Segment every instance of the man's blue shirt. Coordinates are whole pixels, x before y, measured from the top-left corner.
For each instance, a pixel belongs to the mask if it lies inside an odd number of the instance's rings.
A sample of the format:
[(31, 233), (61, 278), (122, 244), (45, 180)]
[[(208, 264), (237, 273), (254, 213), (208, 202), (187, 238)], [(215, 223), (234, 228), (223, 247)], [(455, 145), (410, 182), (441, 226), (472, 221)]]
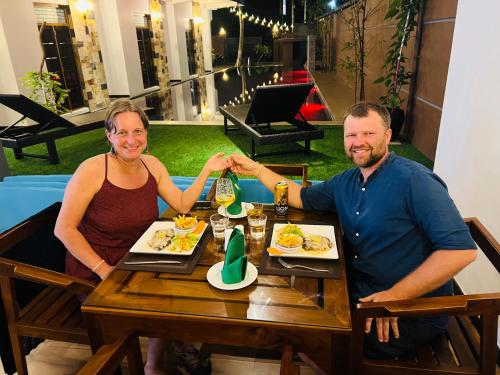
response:
[[(413, 161), (403, 158), (391, 153), (381, 166), (374, 171), (364, 183), (359, 168), (350, 169), (324, 182), (302, 189), (301, 198), (305, 210), (336, 211), (343, 228), (352, 268), (353, 280), (351, 293), (354, 300), (384, 290), (388, 289), (418, 267), (433, 251), (441, 249), (454, 250), (477, 248), (469, 231), (448, 193), (445, 183), (429, 169)], [(449, 282), (426, 296), (452, 295), (452, 284)]]

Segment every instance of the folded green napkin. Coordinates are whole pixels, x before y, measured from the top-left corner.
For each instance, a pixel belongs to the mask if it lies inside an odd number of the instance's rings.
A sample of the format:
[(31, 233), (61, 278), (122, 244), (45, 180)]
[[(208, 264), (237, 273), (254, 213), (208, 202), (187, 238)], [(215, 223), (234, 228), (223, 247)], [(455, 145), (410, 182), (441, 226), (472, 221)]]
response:
[(223, 267), (221, 272), (223, 284), (232, 284), (240, 282), (245, 278), (248, 260), (245, 254), (245, 249), (244, 234), (239, 229), (235, 228), (231, 234), (228, 243)]
[(233, 187), (233, 188), (235, 195), (235, 200), (231, 205), (227, 207), (227, 212), (232, 215), (236, 215), (241, 213), (242, 209), (241, 195), (242, 195), (241, 189), (239, 185), (237, 176), (232, 173), (229, 170), (227, 173), (227, 177), (231, 180)]

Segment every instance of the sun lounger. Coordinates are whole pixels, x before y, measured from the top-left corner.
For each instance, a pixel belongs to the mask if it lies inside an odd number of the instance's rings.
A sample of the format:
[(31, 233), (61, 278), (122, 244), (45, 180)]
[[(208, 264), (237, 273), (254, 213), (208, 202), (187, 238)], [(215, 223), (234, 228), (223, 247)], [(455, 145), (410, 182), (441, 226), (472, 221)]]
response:
[[(313, 87), (313, 83), (302, 83), (267, 86), (258, 86), (250, 104), (245, 104), (233, 106), (222, 106), (218, 109), (224, 117), (224, 125), (225, 135), (230, 130), (237, 130), (237, 128), (228, 128), (228, 119), (251, 138), (251, 156), (253, 160), (258, 156), (280, 154), (296, 151), (282, 151), (256, 154), (256, 144), (267, 145), (305, 141), (304, 149), (299, 151), (310, 152), (310, 140), (324, 138), (324, 131), (308, 123), (300, 112), (301, 107)], [(292, 126), (271, 126), (271, 123), (286, 122)]]
[[(68, 119), (62, 117), (52, 112), (41, 105), (22, 95), (0, 94), (0, 103), (14, 110), (22, 115), (20, 119), (14, 123), (8, 126), (0, 126), (0, 139), (2, 146), (12, 148), (17, 159), (23, 158), (25, 156), (48, 159), (52, 165), (60, 162), (54, 140), (68, 136), (103, 127), (103, 123), (105, 112), (100, 111), (72, 117)], [(38, 144), (46, 142), (48, 155), (38, 155), (23, 153), (22, 148)], [(19, 124), (26, 118), (33, 120), (36, 124), (30, 125)]]

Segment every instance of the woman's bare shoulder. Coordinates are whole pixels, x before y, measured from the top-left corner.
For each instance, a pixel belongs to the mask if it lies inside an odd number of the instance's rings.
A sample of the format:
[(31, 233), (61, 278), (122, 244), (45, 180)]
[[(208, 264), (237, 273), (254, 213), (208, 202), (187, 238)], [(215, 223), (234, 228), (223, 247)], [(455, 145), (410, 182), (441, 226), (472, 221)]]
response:
[(168, 174), (166, 168), (162, 162), (157, 158), (155, 156), (143, 154), (141, 158), (158, 183), (159, 183), (166, 174)]
[(146, 165), (152, 172), (155, 171), (159, 172), (165, 169), (165, 165), (156, 157), (152, 155), (148, 155), (144, 154), (140, 157)]
[(105, 162), (106, 154), (100, 154), (85, 160), (80, 165), (75, 172), (74, 175), (75, 178), (85, 178), (89, 184), (96, 183), (101, 185), (105, 175)]

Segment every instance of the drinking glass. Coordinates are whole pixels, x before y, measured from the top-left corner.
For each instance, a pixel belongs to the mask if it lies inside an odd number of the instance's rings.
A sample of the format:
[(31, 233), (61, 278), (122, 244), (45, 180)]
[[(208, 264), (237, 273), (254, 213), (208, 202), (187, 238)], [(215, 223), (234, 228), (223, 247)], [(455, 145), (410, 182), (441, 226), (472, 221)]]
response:
[(248, 215), (248, 218), (247, 216), (250, 232), (250, 237), (253, 239), (258, 240), (264, 238), (265, 234), (265, 229), (266, 225), (267, 217), (264, 213), (259, 215)]
[(250, 215), (261, 215), (263, 212), (263, 203), (257, 202), (252, 202), (252, 204), (253, 208), (247, 208), (247, 214)]
[(218, 214), (214, 214), (210, 216), (210, 221), (212, 226), (214, 239), (216, 243), (223, 243), (224, 241), (225, 230), (227, 229), (228, 225), (228, 218), (222, 215)]
[(224, 206), (226, 216), (229, 217), (227, 210), (227, 207), (231, 205), (235, 200), (235, 194), (233, 188), (232, 181), (228, 178), (221, 178), (217, 179), (215, 199), (217, 203)]

